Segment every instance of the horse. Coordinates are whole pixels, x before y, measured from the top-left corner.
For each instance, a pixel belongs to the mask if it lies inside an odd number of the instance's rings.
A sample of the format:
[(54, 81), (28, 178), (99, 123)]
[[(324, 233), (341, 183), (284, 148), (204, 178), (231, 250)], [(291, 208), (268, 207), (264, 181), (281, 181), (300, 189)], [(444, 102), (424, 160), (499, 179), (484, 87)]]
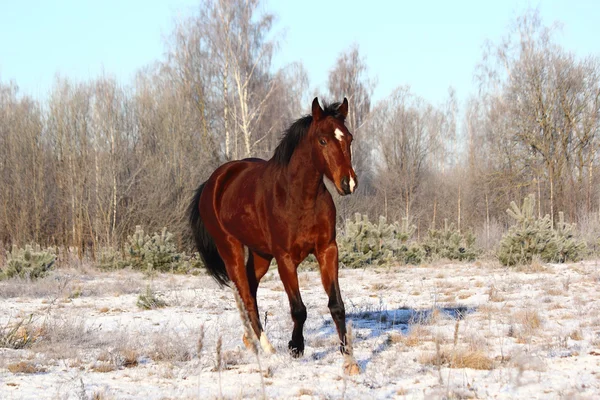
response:
[[(304, 352), (303, 326), (307, 318), (307, 311), (300, 293), (297, 271), (299, 264), (310, 254), (314, 254), (319, 264), (322, 284), (329, 298), (328, 306), (339, 336), (341, 353), (347, 357), (352, 355), (347, 347), (345, 310), (338, 280), (338, 248), (336, 240), (336, 210), (333, 199), (324, 182), (324, 178), (330, 179), (341, 196), (352, 194), (357, 189), (357, 177), (351, 163), (353, 136), (345, 125), (348, 109), (348, 99), (322, 107), (315, 96), (310, 115), (306, 115), (292, 123), (284, 133), (270, 160), (250, 158), (228, 162), (220, 166), (196, 190), (189, 208), (189, 220), (198, 251), (210, 275), (223, 287), (233, 282), (245, 308), (253, 331), (266, 354), (275, 352), (264, 331), (259, 317), (256, 295), (260, 280), (267, 273), (273, 257), (287, 295), (294, 327), (288, 349), (293, 357), (301, 357)], [(355, 362), (345, 368), (348, 373), (359, 373)], [(245, 262), (246, 248), (248, 256)]]

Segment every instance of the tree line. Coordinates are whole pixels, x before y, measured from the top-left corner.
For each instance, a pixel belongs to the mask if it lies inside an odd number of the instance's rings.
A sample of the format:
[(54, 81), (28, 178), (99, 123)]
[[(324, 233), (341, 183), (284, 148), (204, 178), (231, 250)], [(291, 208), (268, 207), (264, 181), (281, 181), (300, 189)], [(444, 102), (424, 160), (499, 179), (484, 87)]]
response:
[(167, 226), (183, 248), (190, 248), (186, 210), (193, 190), (222, 162), (251, 156), (269, 159), (285, 127), (307, 112), (313, 94), (333, 102), (347, 97), (351, 103), (347, 125), (355, 136), (353, 161), (360, 183), (356, 195), (336, 199), (340, 224), (358, 212), (395, 221), (405, 218), (415, 225), (417, 237), (450, 221), (460, 230), (473, 229), (484, 246), (497, 242), (507, 223), (506, 209), (511, 200), (518, 202), (533, 192), (536, 196), (535, 213), (555, 218), (563, 211), (567, 220), (598, 230), (600, 209), (599, 161), (600, 135), (600, 61), (594, 56), (579, 58), (558, 44), (553, 27), (544, 26), (537, 11), (529, 11), (517, 19), (500, 42), (488, 44), (474, 75), (480, 89), (470, 97), (462, 112), (452, 88), (443, 104), (433, 104), (402, 85), (376, 104), (371, 101), (375, 83), (357, 45), (343, 50), (330, 70), (326, 89), (310, 94), (307, 73), (300, 61), (275, 70), (271, 61), (278, 44), (270, 37), (274, 15), (263, 11), (259, 0), (201, 0), (195, 12), (176, 24), (165, 44), (165, 57), (139, 71), (133, 81), (125, 86), (107, 73), (83, 83), (58, 76), (46, 100), (38, 101), (19, 91), (16, 82), (0, 83), (0, 243), (21, 245), (31, 242), (75, 248), (81, 256), (107, 246), (117, 246), (140, 225), (152, 232)]

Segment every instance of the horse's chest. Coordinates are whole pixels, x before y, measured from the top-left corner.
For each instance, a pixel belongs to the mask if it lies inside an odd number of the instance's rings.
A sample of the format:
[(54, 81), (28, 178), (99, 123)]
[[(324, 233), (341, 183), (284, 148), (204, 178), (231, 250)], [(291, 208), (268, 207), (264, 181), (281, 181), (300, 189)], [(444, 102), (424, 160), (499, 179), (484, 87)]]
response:
[(289, 243), (288, 247), (294, 259), (295, 258), (303, 259), (314, 250), (318, 236), (318, 230), (316, 224), (312, 223), (305, 223), (304, 224), (290, 225), (289, 239)]

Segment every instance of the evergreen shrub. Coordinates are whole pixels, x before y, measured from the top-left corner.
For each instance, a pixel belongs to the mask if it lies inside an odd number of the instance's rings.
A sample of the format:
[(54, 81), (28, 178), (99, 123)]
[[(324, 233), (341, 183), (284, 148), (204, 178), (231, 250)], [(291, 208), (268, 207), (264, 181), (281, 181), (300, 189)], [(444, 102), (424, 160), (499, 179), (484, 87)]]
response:
[(559, 213), (559, 220), (554, 229), (550, 216), (546, 215), (542, 218), (536, 218), (534, 214), (535, 196), (532, 194), (525, 198), (520, 209), (513, 200), (507, 212), (515, 222), (501, 240), (497, 253), (499, 261), (506, 266), (512, 266), (522, 264), (530, 264), (536, 255), (544, 262), (555, 262), (578, 261), (583, 257), (586, 247), (585, 243), (575, 237), (574, 231), (575, 225), (566, 223), (562, 212)]

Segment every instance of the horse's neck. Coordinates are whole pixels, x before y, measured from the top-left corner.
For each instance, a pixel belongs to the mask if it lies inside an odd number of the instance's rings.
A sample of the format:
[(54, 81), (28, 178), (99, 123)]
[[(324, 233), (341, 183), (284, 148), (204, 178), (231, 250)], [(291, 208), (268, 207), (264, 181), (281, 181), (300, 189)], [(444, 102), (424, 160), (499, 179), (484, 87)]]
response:
[(293, 197), (298, 202), (310, 203), (316, 201), (318, 194), (324, 185), (323, 180), (323, 176), (315, 167), (310, 154), (310, 149), (303, 146), (296, 150), (286, 168), (284, 176), (289, 187), (289, 196)]

